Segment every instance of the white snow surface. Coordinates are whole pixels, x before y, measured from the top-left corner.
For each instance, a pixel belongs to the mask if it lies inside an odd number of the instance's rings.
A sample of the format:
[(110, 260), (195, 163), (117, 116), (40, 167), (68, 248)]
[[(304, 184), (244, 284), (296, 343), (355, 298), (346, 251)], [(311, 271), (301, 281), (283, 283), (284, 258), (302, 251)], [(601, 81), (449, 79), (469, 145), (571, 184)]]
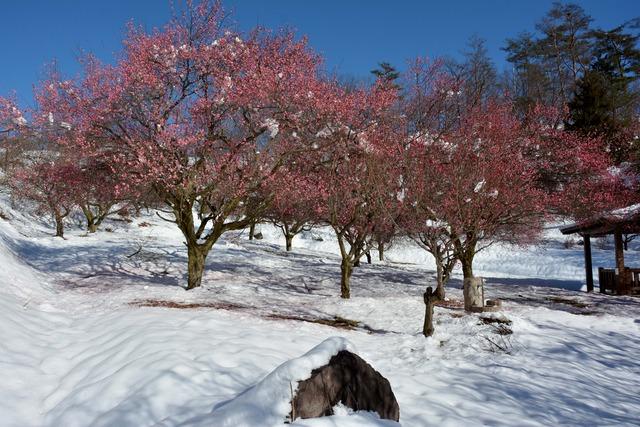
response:
[[(290, 385), (342, 348), (351, 348), (389, 380), (399, 403), (401, 426), (531, 426), (638, 425), (640, 410), (640, 299), (581, 293), (584, 273), (581, 246), (566, 247), (557, 225), (550, 225), (541, 244), (527, 249), (496, 244), (478, 256), (474, 272), (486, 278), (485, 297), (503, 299), (503, 312), (490, 317), (511, 320), (512, 335), (499, 335), (496, 327), (456, 307), (462, 297), (460, 278), (455, 276), (446, 289), (450, 307), (436, 307), (436, 333), (427, 339), (420, 335), (425, 312), (422, 297), (425, 286), (433, 284), (432, 262), (425, 252), (407, 242), (396, 242), (385, 261), (359, 267), (352, 276), (352, 299), (339, 299), (339, 262), (336, 244), (328, 229), (320, 228), (295, 238), (293, 253), (283, 251), (284, 240), (274, 228), (263, 226), (264, 241), (248, 241), (246, 233), (229, 234), (216, 244), (209, 257), (202, 288), (184, 291), (186, 255), (179, 231), (150, 213), (129, 223), (111, 220), (97, 233), (89, 235), (71, 223), (65, 240), (51, 237), (51, 225), (11, 209), (5, 195), (1, 196), (0, 248), (0, 425), (8, 427), (52, 426), (281, 426), (290, 409)], [(393, 426), (397, 423), (338, 406), (333, 417), (295, 421), (294, 426)], [(294, 319), (332, 319), (335, 315), (358, 321), (360, 327), (348, 330)], [(613, 266), (611, 242), (602, 249), (594, 243), (594, 266)], [(629, 265), (638, 264), (638, 251), (634, 244), (626, 254)]]

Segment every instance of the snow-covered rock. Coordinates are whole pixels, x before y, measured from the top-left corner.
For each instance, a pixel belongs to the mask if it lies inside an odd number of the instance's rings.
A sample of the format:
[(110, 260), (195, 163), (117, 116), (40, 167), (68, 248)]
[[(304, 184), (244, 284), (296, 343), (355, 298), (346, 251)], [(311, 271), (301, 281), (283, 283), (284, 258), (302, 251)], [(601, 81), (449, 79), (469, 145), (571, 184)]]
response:
[(354, 346), (346, 339), (339, 337), (330, 337), (303, 355), (283, 363), (259, 382), (228, 402), (223, 403), (214, 409), (212, 413), (187, 422), (184, 426), (199, 427), (224, 427), (281, 426), (291, 411), (291, 401), (297, 390), (298, 382), (308, 378), (313, 370), (327, 364), (332, 357), (342, 350), (348, 350), (355, 351)]

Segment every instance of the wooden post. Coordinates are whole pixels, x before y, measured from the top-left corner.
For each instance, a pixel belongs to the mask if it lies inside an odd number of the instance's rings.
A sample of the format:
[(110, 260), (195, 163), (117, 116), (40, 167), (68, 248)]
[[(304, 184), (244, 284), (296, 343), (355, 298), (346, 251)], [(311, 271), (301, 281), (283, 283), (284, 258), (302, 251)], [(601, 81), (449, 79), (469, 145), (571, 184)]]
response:
[(593, 280), (592, 259), (590, 238), (588, 234), (583, 236), (584, 244), (584, 251), (586, 276), (587, 292), (593, 292), (594, 287)]
[(618, 227), (614, 232), (615, 249), (616, 269), (616, 276), (617, 280), (616, 287), (616, 294), (627, 294), (627, 277), (625, 269), (624, 260), (623, 242), (621, 230)]
[(426, 291), (423, 296), (426, 307), (425, 318), (423, 328), (423, 335), (426, 337), (432, 336), (434, 332), (433, 319), (433, 309), (434, 305), (438, 300), (436, 293), (434, 293), (432, 287), (427, 287)]

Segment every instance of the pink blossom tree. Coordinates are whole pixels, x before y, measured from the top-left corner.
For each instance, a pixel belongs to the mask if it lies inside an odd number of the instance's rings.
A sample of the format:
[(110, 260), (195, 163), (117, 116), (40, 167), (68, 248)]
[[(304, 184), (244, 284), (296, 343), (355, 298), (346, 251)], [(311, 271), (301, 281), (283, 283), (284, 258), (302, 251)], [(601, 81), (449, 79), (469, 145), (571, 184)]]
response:
[(94, 233), (106, 218), (125, 208), (117, 203), (121, 201), (116, 193), (118, 182), (118, 177), (109, 165), (94, 158), (92, 159), (81, 159), (77, 160), (79, 172), (79, 179), (78, 186), (75, 192), (74, 202), (80, 209), (85, 217), (87, 230), (90, 233)]
[(22, 113), (18, 108), (14, 100), (8, 98), (0, 97), (0, 136), (4, 137), (8, 134), (25, 125), (27, 122)]
[(436, 289), (435, 294), (439, 301), (445, 299), (445, 287), (457, 262), (454, 241), (455, 237), (451, 232), (449, 225), (445, 220), (441, 209), (448, 195), (445, 180), (444, 164), (439, 163), (445, 155), (440, 150), (447, 150), (446, 146), (437, 141), (420, 139), (415, 139), (408, 148), (405, 158), (405, 168), (406, 172), (403, 177), (403, 185), (405, 196), (399, 221), (404, 232), (420, 247), (432, 255), (436, 268)]
[(535, 166), (523, 154), (526, 147), (533, 142), (523, 132), (522, 126), (514, 114), (510, 103), (492, 102), (481, 108), (471, 110), (462, 120), (460, 127), (444, 136), (445, 143), (451, 144), (451, 152), (446, 154), (443, 162), (452, 197), (445, 202), (448, 221), (458, 236), (457, 249), (465, 276), (472, 277), (472, 258), (484, 241), (490, 244), (496, 240), (512, 242), (526, 241), (535, 236), (538, 231), (545, 205), (545, 196), (536, 184), (537, 172)]
[(637, 203), (639, 181), (636, 171), (631, 164), (615, 165), (612, 154), (606, 151), (606, 143), (601, 137), (585, 135), (565, 129), (563, 125), (567, 112), (556, 108), (538, 105), (534, 108), (527, 119), (527, 125), (532, 135), (537, 135), (536, 144), (529, 147), (526, 154), (539, 170), (540, 185), (548, 192), (549, 208), (552, 213), (571, 216), (578, 221), (606, 211)]
[(290, 33), (272, 34), (257, 29), (247, 37), (221, 28), (222, 11), (218, 3), (203, 2), (193, 7), (162, 29), (147, 33), (132, 26), (124, 43), (124, 50), (115, 66), (103, 65), (92, 59), (86, 60), (84, 78), (74, 81), (53, 78), (41, 87), (38, 98), (41, 119), (68, 124), (58, 141), (104, 159), (116, 170), (119, 180), (116, 193), (124, 196), (134, 189), (145, 188), (155, 193), (166, 205), (170, 221), (175, 223), (184, 236), (188, 259), (188, 290), (200, 286), (207, 256), (215, 242), (227, 231), (243, 228), (264, 211), (269, 198), (256, 200), (255, 194), (264, 194), (264, 185), (302, 141), (293, 137), (295, 130), (308, 125), (305, 120), (316, 115), (306, 114), (326, 102), (322, 94), (327, 84), (319, 76), (320, 58), (308, 49), (305, 40), (296, 41)]
[[(536, 143), (524, 130), (518, 118), (514, 115), (512, 106), (509, 102), (490, 101), (487, 105), (472, 109), (463, 116), (458, 127), (443, 137), (444, 143), (451, 144), (449, 152), (445, 149), (442, 161), (448, 196), (442, 207), (443, 215), (453, 234), (456, 257), (460, 260), (465, 280), (473, 278), (473, 261), (476, 253), (497, 241), (513, 243), (523, 243), (533, 241), (541, 229), (546, 203), (545, 194), (538, 186), (538, 171), (535, 166), (524, 154), (528, 145)], [(470, 308), (469, 296), (465, 292), (465, 307)]]
[(24, 131), (27, 126), (27, 121), (22, 112), (18, 108), (14, 99), (0, 97), (0, 147), (3, 151), (3, 168), (7, 173), (10, 165), (20, 152), (22, 147), (17, 143), (20, 135)]
[(75, 193), (81, 182), (81, 173), (76, 164), (59, 159), (36, 162), (15, 171), (11, 176), (10, 183), (13, 197), (20, 199), (36, 202), (36, 213), (43, 214), (50, 214), (55, 223), (56, 237), (64, 238), (64, 220), (73, 210), (75, 199)]
[(272, 200), (265, 214), (266, 218), (273, 224), (280, 229), (285, 239), (285, 245), (286, 251), (291, 251), (293, 240), (300, 232), (310, 230), (314, 224), (315, 216), (322, 198), (313, 176), (301, 171), (296, 163), (293, 167), (283, 166), (278, 172), (268, 187)]
[(317, 219), (332, 227), (337, 237), (341, 258), (341, 298), (350, 298), (350, 280), (355, 263), (370, 249), (377, 231), (387, 228), (388, 214), (396, 208), (398, 185), (397, 162), (393, 160), (395, 138), (393, 122), (394, 117), (389, 107), (397, 101), (396, 89), (386, 85), (378, 84), (369, 90), (359, 89), (342, 93), (335, 104), (337, 108), (332, 121), (327, 122), (324, 128), (316, 134), (315, 143), (317, 147), (314, 173), (319, 177), (318, 187), (324, 201), (318, 206)]
[(434, 255), (438, 274), (437, 296), (442, 298), (446, 280), (457, 260), (461, 263), (465, 283), (465, 308), (470, 309), (473, 304), (471, 296), (466, 290), (475, 280), (472, 261), (477, 253), (496, 242), (524, 243), (533, 241), (541, 228), (547, 200), (543, 191), (539, 188), (538, 169), (526, 154), (528, 149), (537, 143), (536, 135), (529, 132), (514, 113), (509, 100), (491, 100), (482, 106), (458, 106), (452, 118), (443, 125), (443, 115), (433, 122), (436, 129), (421, 133), (420, 138), (414, 140), (409, 151), (411, 160), (407, 178), (410, 210), (413, 221), (409, 222), (408, 229), (421, 246)]
[(408, 133), (405, 139), (402, 162), (403, 168), (402, 180), (404, 197), (398, 221), (401, 228), (420, 247), (432, 255), (436, 266), (436, 298), (442, 300), (445, 296), (445, 286), (457, 261), (455, 254), (452, 234), (439, 209), (447, 195), (445, 168), (443, 161), (449, 146), (441, 141), (443, 134), (452, 129), (457, 119), (457, 113), (460, 109), (456, 105), (459, 83), (445, 72), (440, 60), (431, 61), (425, 58), (418, 58), (411, 63), (405, 78), (406, 94), (402, 104), (403, 111), (408, 121)]

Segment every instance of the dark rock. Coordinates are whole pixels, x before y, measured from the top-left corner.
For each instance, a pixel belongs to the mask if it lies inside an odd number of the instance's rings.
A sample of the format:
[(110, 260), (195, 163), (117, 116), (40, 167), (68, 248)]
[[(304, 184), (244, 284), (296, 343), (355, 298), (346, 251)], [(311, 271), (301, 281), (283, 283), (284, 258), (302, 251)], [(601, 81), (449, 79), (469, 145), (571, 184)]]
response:
[(333, 407), (340, 402), (351, 409), (377, 412), (381, 419), (399, 420), (399, 405), (392, 391), (389, 381), (356, 354), (343, 350), (331, 358), (328, 364), (312, 371), (310, 378), (299, 382), (297, 392), (292, 402), (292, 419), (301, 418), (312, 418), (333, 415)]
[(263, 238), (263, 234), (260, 232), (256, 232), (258, 233), (255, 233), (253, 237), (254, 237), (254, 239), (258, 240), (262, 240)]

